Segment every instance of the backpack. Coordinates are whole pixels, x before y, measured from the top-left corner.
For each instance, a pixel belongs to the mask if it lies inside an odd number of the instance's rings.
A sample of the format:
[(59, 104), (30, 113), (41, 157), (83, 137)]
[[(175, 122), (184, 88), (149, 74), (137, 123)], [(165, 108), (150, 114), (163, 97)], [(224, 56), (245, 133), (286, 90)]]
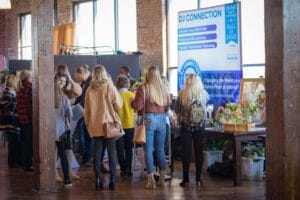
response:
[(197, 132), (201, 132), (205, 129), (206, 117), (206, 112), (205, 108), (200, 101), (201, 100), (195, 100), (191, 102), (190, 113), (189, 123), (187, 127), (187, 131), (191, 133)]
[(196, 125), (202, 122), (203, 121), (205, 121), (206, 117), (206, 112), (205, 108), (202, 104), (200, 100), (194, 100), (194, 102), (193, 100), (191, 104), (190, 117), (190, 121), (191, 125)]

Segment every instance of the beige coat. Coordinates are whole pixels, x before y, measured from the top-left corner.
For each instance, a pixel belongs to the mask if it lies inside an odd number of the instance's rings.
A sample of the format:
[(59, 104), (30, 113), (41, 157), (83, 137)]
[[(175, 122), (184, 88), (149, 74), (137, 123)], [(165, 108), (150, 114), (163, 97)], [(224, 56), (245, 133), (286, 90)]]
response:
[(120, 119), (116, 111), (122, 106), (123, 102), (122, 98), (116, 88), (111, 84), (104, 84), (97, 89), (93, 89), (90, 87), (86, 90), (84, 109), (84, 118), (89, 134), (93, 137), (104, 136), (103, 130), (103, 126), (104, 122), (112, 122), (116, 121), (120, 122)]

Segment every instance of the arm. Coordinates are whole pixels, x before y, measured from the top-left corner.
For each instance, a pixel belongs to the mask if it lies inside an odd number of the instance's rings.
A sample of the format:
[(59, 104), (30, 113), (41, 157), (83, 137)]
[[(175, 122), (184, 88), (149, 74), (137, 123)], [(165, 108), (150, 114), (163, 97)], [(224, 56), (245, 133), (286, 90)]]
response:
[(88, 127), (89, 122), (90, 120), (89, 121), (90, 108), (89, 93), (89, 88), (86, 93), (84, 107), (84, 120), (87, 127)]
[(144, 107), (144, 97), (145, 99), (144, 94), (144, 87), (142, 86), (140, 86), (137, 90), (135, 98), (131, 103), (132, 108), (139, 111), (143, 109)]
[(111, 99), (112, 99), (114, 107), (115, 110), (117, 111), (121, 108), (123, 104), (123, 100), (121, 96), (117, 90), (113, 85), (109, 85), (109, 90), (112, 91), (111, 95), (112, 95)]
[(77, 83), (74, 83), (76, 82), (70, 80), (70, 87), (67, 87), (64, 91), (65, 95), (70, 99), (76, 98), (80, 96), (82, 94), (82, 90), (81, 86)]

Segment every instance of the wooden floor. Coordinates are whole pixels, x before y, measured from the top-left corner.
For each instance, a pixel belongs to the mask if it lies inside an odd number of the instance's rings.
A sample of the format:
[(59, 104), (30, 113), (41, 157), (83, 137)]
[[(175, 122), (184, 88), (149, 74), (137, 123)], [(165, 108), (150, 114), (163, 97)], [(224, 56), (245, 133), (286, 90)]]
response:
[[(33, 180), (32, 173), (28, 172), (25, 173), (21, 168), (11, 169), (7, 168), (7, 150), (1, 143), (0, 148), (0, 199), (6, 200), (17, 199), (31, 199), (52, 200), (56, 199), (67, 200), (112, 199), (181, 199), (192, 199), (211, 200), (215, 199), (230, 200), (230, 199), (245, 200), (255, 199), (256, 200), (265, 199), (265, 182), (243, 182), (242, 187), (233, 187), (233, 183), (231, 179), (215, 178), (209, 177), (205, 172), (203, 176), (204, 186), (202, 188), (194, 186), (194, 176), (190, 177), (191, 182), (189, 186), (183, 189), (179, 185), (181, 174), (180, 163), (176, 161), (174, 176), (170, 183), (169, 182), (165, 188), (158, 188), (155, 190), (150, 190), (144, 189), (146, 176), (141, 173), (139, 169), (135, 170), (132, 178), (124, 179), (118, 178), (115, 192), (112, 192), (107, 189), (108, 179), (108, 174), (105, 178), (105, 189), (100, 192), (94, 191), (94, 181), (92, 168), (82, 167), (78, 172), (81, 178), (79, 181), (73, 181), (73, 187), (69, 190), (65, 190), (62, 184), (57, 184), (57, 191), (50, 193), (39, 193), (32, 190), (32, 186)], [(191, 174), (194, 174), (193, 169)]]

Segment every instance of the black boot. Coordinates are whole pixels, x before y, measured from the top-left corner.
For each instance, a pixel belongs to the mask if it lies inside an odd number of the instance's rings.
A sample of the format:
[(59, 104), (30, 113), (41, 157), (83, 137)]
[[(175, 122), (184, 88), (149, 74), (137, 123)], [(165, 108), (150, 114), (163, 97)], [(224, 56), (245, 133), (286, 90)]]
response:
[(180, 183), (181, 188), (182, 187), (185, 187), (188, 182), (189, 184), (189, 179), (183, 179)]
[(110, 181), (109, 186), (109, 190), (110, 190), (114, 191), (115, 189), (115, 178), (111, 178)]
[(103, 190), (103, 184), (100, 176), (96, 176), (95, 187), (96, 191), (99, 191)]

